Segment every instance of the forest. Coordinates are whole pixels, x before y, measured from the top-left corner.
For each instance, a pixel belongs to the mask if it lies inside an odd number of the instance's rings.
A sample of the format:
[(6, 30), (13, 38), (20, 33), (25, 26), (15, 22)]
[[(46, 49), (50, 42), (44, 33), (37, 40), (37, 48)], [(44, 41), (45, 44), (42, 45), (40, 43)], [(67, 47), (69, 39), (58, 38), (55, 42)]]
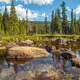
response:
[(67, 12), (67, 10), (65, 2), (63, 1), (60, 7), (55, 10), (55, 11), (53, 10), (51, 14), (53, 15), (51, 15), (51, 19), (52, 20), (48, 21), (48, 17), (46, 15), (44, 21), (30, 21), (27, 16), (27, 9), (26, 12), (26, 21), (25, 19), (21, 20), (19, 19), (16, 13), (15, 5), (14, 4), (14, 0), (12, 0), (11, 4), (10, 13), (8, 13), (7, 6), (5, 6), (5, 10), (3, 14), (1, 12), (0, 15), (0, 35), (14, 35), (12, 36), (17, 35), (31, 35), (35, 34), (33, 35), (38, 34), (72, 34), (70, 35), (76, 34), (80, 34), (80, 18), (79, 16), (77, 17), (75, 12), (73, 8), (71, 11), (70, 19), (68, 19)]

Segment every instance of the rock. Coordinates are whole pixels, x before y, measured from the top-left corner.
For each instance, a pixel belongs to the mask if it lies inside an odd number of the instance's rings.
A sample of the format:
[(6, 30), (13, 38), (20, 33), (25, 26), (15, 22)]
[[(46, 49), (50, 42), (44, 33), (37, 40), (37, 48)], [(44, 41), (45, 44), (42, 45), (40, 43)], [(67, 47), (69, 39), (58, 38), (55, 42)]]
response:
[(33, 58), (37, 58), (44, 57), (48, 57), (49, 53), (44, 49), (35, 47), (31, 47), (25, 46), (26, 47), (22, 46), (18, 46), (16, 47), (10, 48), (8, 52), (10, 56), (18, 56), (25, 57), (30, 58), (28, 57)]
[(30, 46), (34, 44), (35, 43), (31, 40), (26, 40), (24, 41), (25, 40), (21, 41), (21, 45), (24, 46), (22, 45), (26, 46)]
[[(39, 65), (33, 68), (32, 70), (28, 71), (27, 72), (27, 76), (26, 74), (27, 80), (61, 80), (60, 75), (59, 77), (58, 71), (57, 73), (55, 69), (53, 69), (53, 67), (47, 64), (48, 65)], [(45, 67), (46, 67), (46, 68), (45, 69)], [(39, 70), (39, 68), (40, 68), (40, 69)]]
[(15, 44), (17, 43), (12, 42), (7, 44), (7, 48), (11, 48), (19, 45)]
[(72, 60), (76, 66), (80, 67), (80, 58), (72, 58)]

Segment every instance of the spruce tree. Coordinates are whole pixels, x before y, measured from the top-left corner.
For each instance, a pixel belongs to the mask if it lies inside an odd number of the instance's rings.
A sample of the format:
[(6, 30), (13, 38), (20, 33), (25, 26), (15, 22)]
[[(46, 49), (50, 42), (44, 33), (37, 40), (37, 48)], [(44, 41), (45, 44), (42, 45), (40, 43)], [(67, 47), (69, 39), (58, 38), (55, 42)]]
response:
[(54, 31), (54, 11), (52, 11), (51, 20), (51, 30), (50, 30), (53, 35)]
[(57, 33), (62, 33), (62, 29), (61, 20), (60, 10), (58, 8), (56, 11), (57, 23)]
[(79, 16), (78, 23), (78, 30), (79, 30), (78, 34), (80, 34), (80, 18)]
[(74, 34), (78, 34), (78, 23), (76, 18), (76, 14), (74, 14)]
[(10, 30), (10, 34), (15, 35), (19, 33), (19, 23), (18, 18), (16, 12), (16, 10), (14, 4), (14, 0), (12, 0), (11, 3), (10, 13), (9, 22)]
[(9, 16), (7, 11), (7, 7), (5, 7), (5, 10), (3, 15), (2, 24), (4, 33), (7, 34), (9, 30), (9, 21), (8, 23), (9, 19)]
[(48, 33), (48, 27), (47, 16), (45, 16), (45, 33)]
[(63, 34), (67, 34), (68, 32), (68, 24), (66, 11), (67, 11), (65, 4), (65, 2), (63, 1), (61, 6), (62, 8), (62, 30)]
[(2, 34), (2, 28), (3, 30), (2, 21), (2, 14), (0, 12), (0, 34)]
[(71, 33), (74, 33), (75, 32), (74, 27), (75, 27), (74, 24), (74, 13), (72, 8), (71, 13)]

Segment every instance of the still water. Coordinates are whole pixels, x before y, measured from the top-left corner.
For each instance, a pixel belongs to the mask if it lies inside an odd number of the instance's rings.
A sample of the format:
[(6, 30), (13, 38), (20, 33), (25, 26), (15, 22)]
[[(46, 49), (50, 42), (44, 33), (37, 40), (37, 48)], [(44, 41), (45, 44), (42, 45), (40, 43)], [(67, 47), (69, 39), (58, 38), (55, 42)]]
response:
[[(59, 70), (60, 67), (58, 66), (60, 66), (55, 57), (55, 55), (53, 60), (51, 53), (48, 57), (44, 58), (36, 59), (29, 62), (24, 63), (26, 64), (20, 63), (15, 65), (12, 63), (11, 62), (9, 66), (5, 60), (3, 64), (0, 64), (0, 80), (26, 80), (23, 78), (26, 78), (28, 71), (32, 71), (32, 73), (36, 72), (37, 73), (36, 71), (41, 71), (41, 70), (45, 71), (46, 70), (50, 67), (51, 68), (55, 67), (56, 69), (56, 66)], [(80, 51), (77, 51), (76, 53), (77, 57), (80, 57)], [(70, 67), (69, 62), (66, 63), (68, 69), (69, 68), (70, 70), (71, 65)]]

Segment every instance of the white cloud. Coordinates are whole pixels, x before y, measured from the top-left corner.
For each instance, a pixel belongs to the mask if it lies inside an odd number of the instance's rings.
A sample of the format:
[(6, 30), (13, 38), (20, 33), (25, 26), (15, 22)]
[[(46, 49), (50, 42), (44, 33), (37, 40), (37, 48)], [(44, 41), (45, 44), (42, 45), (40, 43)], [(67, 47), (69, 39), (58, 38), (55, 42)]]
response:
[[(25, 3), (26, 4), (34, 4), (43, 5), (47, 4), (45, 5), (49, 4), (53, 4), (51, 3), (55, 0), (17, 0), (15, 1), (20, 1)], [(4, 2), (8, 3), (12, 1), (10, 0), (0, 0), (0, 2)]]
[(42, 13), (42, 17), (45, 17), (46, 15), (46, 13)]
[(12, 0), (0, 0), (0, 2), (4, 2), (8, 3)]
[(25, 2), (23, 3), (31, 4), (35, 4), (42, 5), (49, 4), (53, 4), (51, 3), (55, 0), (23, 0)]
[[(27, 9), (29, 10), (27, 10), (21, 5), (17, 5), (19, 6), (15, 6), (16, 10), (16, 12), (18, 16), (22, 21), (22, 19), (26, 19), (27, 16), (29, 20), (33, 20), (38, 17), (39, 14), (37, 12)], [(10, 12), (10, 6), (6, 7), (8, 8), (8, 12)], [(26, 11), (27, 11), (27, 15), (26, 16)]]
[[(18, 19), (19, 17), (22, 21), (22, 19), (26, 19), (27, 16), (29, 20), (36, 20), (40, 17), (43, 17), (43, 19), (46, 15), (48, 18), (48, 15), (44, 12), (45, 13), (41, 13), (28, 9), (26, 10), (23, 6), (23, 5), (20, 4), (20, 5), (15, 6), (17, 15), (18, 15)], [(5, 9), (5, 6), (1, 6), (3, 7), (0, 7), (1, 12), (3, 13)], [(8, 11), (10, 14), (10, 6), (7, 6)], [(26, 12), (27, 10), (27, 15), (26, 16)]]
[(79, 14), (80, 12), (80, 5), (73, 11), (77, 14)]
[(67, 8), (67, 9), (70, 13), (71, 9), (68, 7)]

